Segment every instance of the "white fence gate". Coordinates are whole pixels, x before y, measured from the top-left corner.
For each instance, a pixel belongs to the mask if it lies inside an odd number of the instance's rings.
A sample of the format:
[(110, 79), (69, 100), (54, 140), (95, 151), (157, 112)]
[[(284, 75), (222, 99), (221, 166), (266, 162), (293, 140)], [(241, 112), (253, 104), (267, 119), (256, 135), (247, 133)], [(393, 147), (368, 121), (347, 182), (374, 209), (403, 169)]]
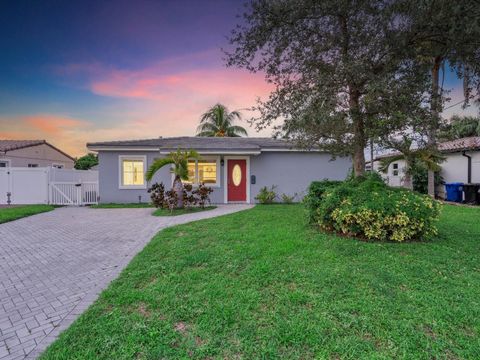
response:
[(90, 171), (48, 168), (4, 168), (0, 170), (0, 204), (41, 204), (64, 205), (83, 205), (96, 204), (99, 198), (98, 185), (98, 171)]
[(80, 183), (72, 182), (50, 182), (49, 190), (50, 188), (50, 203), (57, 205), (86, 205), (97, 204), (98, 200), (98, 182), (84, 182)]

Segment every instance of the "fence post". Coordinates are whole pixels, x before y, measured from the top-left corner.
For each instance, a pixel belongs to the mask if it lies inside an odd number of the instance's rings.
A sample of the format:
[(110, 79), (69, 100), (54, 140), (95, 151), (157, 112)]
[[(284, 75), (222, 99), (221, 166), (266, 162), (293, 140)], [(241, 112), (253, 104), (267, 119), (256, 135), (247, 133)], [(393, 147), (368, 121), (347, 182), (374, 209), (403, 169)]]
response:
[(83, 186), (81, 182), (78, 187), (77, 185), (77, 206), (83, 205), (82, 192), (82, 186)]

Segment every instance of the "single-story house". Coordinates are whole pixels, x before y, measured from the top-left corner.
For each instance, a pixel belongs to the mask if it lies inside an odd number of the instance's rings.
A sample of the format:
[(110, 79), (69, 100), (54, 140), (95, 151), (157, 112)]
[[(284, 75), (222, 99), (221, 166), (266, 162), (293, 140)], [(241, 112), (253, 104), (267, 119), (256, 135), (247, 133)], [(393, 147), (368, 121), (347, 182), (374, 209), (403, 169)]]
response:
[[(145, 181), (145, 172), (155, 159), (166, 156), (170, 152), (178, 149), (195, 150), (200, 154), (200, 160), (191, 160), (189, 164), (189, 182), (193, 184), (204, 183), (214, 189), (210, 197), (213, 203), (223, 203), (236, 202), (253, 203), (261, 187), (276, 185), (276, 192), (280, 195), (284, 193), (290, 196), (297, 194), (297, 200), (301, 199), (311, 181), (323, 179), (345, 179), (351, 166), (351, 159), (344, 157), (333, 159), (331, 155), (319, 150), (308, 150), (295, 148), (293, 144), (285, 140), (268, 138), (172, 137), (141, 140), (87, 143), (89, 151), (99, 152), (99, 186), (100, 202), (107, 203), (149, 202), (150, 198), (147, 190), (150, 185)], [(152, 182), (163, 182), (167, 187), (172, 185), (173, 179), (170, 168), (166, 167), (158, 171)]]
[[(480, 183), (480, 137), (468, 137), (450, 141), (439, 143), (438, 148), (446, 159), (440, 165), (442, 169), (440, 173), (445, 183), (457, 182), (470, 183)], [(405, 163), (402, 159), (391, 164), (390, 163), (387, 173), (383, 175), (384, 177), (391, 186), (402, 186), (405, 170)], [(380, 166), (380, 160), (393, 154), (385, 154), (374, 159), (374, 170), (378, 170)], [(444, 197), (445, 190), (443, 186), (438, 189), (439, 196)]]
[(74, 166), (75, 159), (61, 150), (50, 144), (44, 140), (0, 140), (0, 168), (9, 167), (54, 167), (59, 168), (72, 169)]

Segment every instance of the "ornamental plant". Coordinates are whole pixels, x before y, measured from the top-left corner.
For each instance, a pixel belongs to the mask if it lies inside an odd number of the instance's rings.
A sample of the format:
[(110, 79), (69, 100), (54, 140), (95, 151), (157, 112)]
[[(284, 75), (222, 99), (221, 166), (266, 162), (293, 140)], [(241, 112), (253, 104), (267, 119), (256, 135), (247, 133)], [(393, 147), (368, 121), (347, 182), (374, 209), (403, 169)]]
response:
[(262, 187), (255, 198), (260, 204), (270, 204), (274, 203), (276, 198), (277, 198), (276, 188), (277, 186), (276, 185), (272, 185), (269, 189), (267, 186)]
[(148, 193), (150, 193), (151, 200), (153, 205), (157, 208), (165, 208), (167, 207), (166, 203), (165, 194), (165, 187), (163, 183), (155, 183), (148, 189)]
[(437, 233), (436, 223), (439, 217), (440, 207), (439, 203), (427, 196), (404, 189), (388, 187), (377, 175), (373, 175), (344, 182), (338, 185), (328, 187), (323, 193), (316, 209), (314, 219), (321, 229), (373, 241), (395, 241), (400, 242), (418, 240), (426, 240), (434, 237)]
[[(202, 184), (195, 188), (190, 184), (183, 184), (182, 197), (184, 207), (188, 209), (198, 205), (202, 208), (205, 208), (206, 204), (210, 204), (210, 195), (213, 191), (213, 189)], [(150, 194), (153, 205), (158, 208), (168, 209), (172, 211), (177, 207), (178, 201), (178, 194), (175, 189), (173, 189), (166, 191), (163, 183), (155, 183), (147, 190)]]
[(198, 185), (198, 186), (192, 193), (196, 198), (196, 203), (203, 209), (208, 204), (210, 204), (210, 195), (213, 191), (214, 190), (210, 187), (206, 186), (202, 183)]
[(183, 185), (182, 180), (188, 180), (188, 160), (193, 159), (199, 159), (199, 154), (193, 150), (184, 150), (178, 149), (177, 151), (171, 152), (165, 157), (157, 159), (154, 161), (147, 171), (146, 176), (146, 181), (151, 181), (156, 172), (165, 166), (171, 166), (170, 171), (175, 177), (172, 188), (176, 193), (177, 202), (176, 208), (183, 208)]
[(184, 207), (188, 209), (196, 205), (197, 205), (198, 200), (195, 196), (192, 184), (184, 184), (183, 187), (183, 203)]

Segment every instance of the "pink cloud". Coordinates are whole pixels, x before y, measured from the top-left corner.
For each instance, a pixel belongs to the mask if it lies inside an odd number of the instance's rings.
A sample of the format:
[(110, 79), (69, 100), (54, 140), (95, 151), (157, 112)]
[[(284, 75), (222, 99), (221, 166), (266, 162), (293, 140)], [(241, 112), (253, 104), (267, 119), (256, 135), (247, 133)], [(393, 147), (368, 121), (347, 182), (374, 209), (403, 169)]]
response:
[(32, 130), (51, 136), (57, 136), (69, 130), (75, 130), (76, 128), (86, 126), (87, 124), (86, 122), (69, 118), (54, 116), (56, 115), (39, 115), (37, 116), (26, 116), (22, 118), (26, 125), (32, 127)]
[(244, 107), (250, 107), (258, 96), (266, 96), (272, 89), (271, 84), (266, 83), (262, 73), (252, 74), (242, 70), (230, 68), (225, 68), (221, 60), (222, 55), (219, 49), (210, 49), (205, 51), (167, 58), (140, 69), (119, 69), (96, 62), (84, 64), (71, 64), (55, 68), (56, 73), (64, 77), (87, 79), (86, 87), (95, 94), (108, 97), (166, 102), (172, 102), (192, 103), (201, 99), (209, 99), (214, 103), (222, 99), (228, 100), (233, 99)]
[(163, 74), (161, 69), (154, 68), (138, 71), (116, 70), (111, 71), (99, 78), (93, 79), (90, 84), (91, 91), (98, 95), (112, 97), (151, 100), (163, 102), (192, 102), (210, 98), (212, 104), (220, 100), (242, 103), (242, 107), (248, 107), (254, 104), (256, 98), (268, 95), (272, 89), (271, 85), (265, 82), (262, 74), (252, 74), (237, 70), (224, 68), (216, 69), (205, 69), (191, 70), (169, 74)]
[(46, 114), (37, 114), (39, 115), (20, 116), (4, 117), (0, 117), (0, 129), (9, 129), (6, 131), (0, 131), (0, 139), (44, 139), (54, 144), (66, 152), (74, 156), (84, 153), (85, 145), (85, 139), (84, 134), (86, 135), (91, 126), (91, 122), (56, 115)]
[[(8, 124), (9, 134), (0, 132), (0, 137), (21, 138), (45, 138), (66, 151), (78, 156), (86, 152), (86, 142), (148, 138), (163, 136), (193, 136), (202, 113), (218, 102), (225, 103), (231, 110), (240, 109), (247, 119), (249, 114), (246, 109), (255, 104), (257, 98), (267, 96), (273, 87), (265, 82), (262, 74), (251, 74), (241, 70), (226, 68), (220, 62), (221, 55), (218, 50), (210, 50), (205, 52), (166, 59), (141, 69), (119, 69), (96, 62), (88, 64), (72, 64), (52, 69), (62, 81), (73, 86), (86, 88), (93, 93), (100, 96), (118, 99), (118, 101), (89, 109), (88, 120), (74, 118), (53, 114), (39, 114), (12, 118), (0, 117), (0, 128), (4, 128), (3, 124)], [(259, 134), (249, 129), (250, 136), (269, 136), (270, 130)], [(248, 124), (244, 122), (238, 123), (248, 129)]]

